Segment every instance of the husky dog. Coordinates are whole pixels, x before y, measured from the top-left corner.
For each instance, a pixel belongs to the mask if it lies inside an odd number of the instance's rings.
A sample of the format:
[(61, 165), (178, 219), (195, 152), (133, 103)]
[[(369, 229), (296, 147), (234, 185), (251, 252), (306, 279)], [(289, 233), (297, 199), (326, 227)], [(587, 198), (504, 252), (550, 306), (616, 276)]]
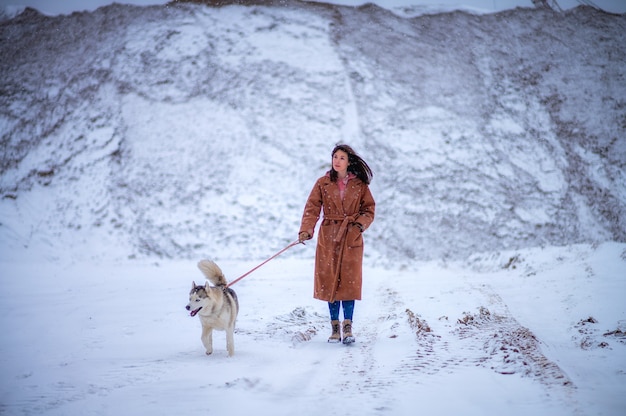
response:
[(198, 315), (202, 325), (202, 332), (201, 339), (208, 356), (213, 352), (212, 341), (212, 333), (214, 329), (226, 331), (226, 340), (229, 357), (234, 354), (234, 335), (235, 323), (239, 309), (237, 294), (231, 289), (226, 287), (227, 282), (221, 270), (215, 262), (208, 260), (203, 260), (198, 263), (198, 267), (202, 272), (207, 280), (206, 285), (197, 285), (193, 281), (189, 297), (189, 302), (186, 307), (192, 317)]

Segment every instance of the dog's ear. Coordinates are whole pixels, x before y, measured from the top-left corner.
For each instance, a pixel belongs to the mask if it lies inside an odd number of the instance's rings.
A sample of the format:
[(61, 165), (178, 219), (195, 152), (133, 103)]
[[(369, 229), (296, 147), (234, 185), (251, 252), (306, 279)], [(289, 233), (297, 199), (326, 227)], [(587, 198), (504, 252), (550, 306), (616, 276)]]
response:
[(208, 281), (205, 284), (205, 291), (208, 293), (211, 291), (209, 290), (211, 286), (210, 285)]
[(196, 286), (195, 281), (192, 281), (192, 286), (191, 291), (193, 292), (195, 290)]

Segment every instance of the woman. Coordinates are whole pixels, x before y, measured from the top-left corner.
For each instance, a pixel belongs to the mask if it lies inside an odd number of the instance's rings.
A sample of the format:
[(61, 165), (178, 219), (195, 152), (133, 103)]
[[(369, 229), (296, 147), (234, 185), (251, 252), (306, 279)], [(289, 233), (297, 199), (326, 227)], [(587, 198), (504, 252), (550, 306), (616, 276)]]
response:
[[(355, 300), (361, 300), (362, 278), (363, 241), (362, 234), (374, 221), (375, 203), (368, 186), (372, 178), (372, 171), (364, 160), (348, 145), (340, 144), (333, 149), (331, 169), (322, 177), (317, 180), (306, 202), (299, 233), (299, 241), (311, 239), (322, 210), (323, 217), (318, 236), (315, 263), (314, 288), (314, 298), (328, 302), (331, 321), (332, 333), (327, 342), (348, 344), (356, 341), (352, 333), (352, 322)], [(343, 307), (343, 339), (340, 330), (339, 315), (340, 307)]]

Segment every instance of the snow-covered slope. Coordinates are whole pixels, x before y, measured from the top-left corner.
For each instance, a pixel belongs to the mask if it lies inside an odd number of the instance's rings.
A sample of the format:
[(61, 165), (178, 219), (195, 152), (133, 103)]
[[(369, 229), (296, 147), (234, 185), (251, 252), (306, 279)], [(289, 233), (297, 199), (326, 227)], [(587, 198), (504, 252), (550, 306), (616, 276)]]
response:
[(194, 4), (142, 7), (113, 5), (90, 12), (48, 18), (31, 9), (0, 24), (0, 124), (2, 150), (0, 165), (0, 242), (4, 254), (24, 247), (53, 257), (72, 250), (105, 257), (154, 255), (178, 258), (264, 257), (296, 238), (302, 206), (314, 180), (328, 169), (332, 146), (341, 140), (352, 144), (375, 169), (372, 189), (377, 202), (377, 220), (367, 234), (367, 254), (372, 261), (410, 262), (414, 259), (459, 258), (474, 252), (583, 242), (626, 241), (626, 16), (610, 15), (583, 7), (561, 14), (545, 10), (519, 9), (486, 16), (457, 12), (406, 18), (372, 5), (357, 8), (294, 2), (279, 6), (209, 6)]

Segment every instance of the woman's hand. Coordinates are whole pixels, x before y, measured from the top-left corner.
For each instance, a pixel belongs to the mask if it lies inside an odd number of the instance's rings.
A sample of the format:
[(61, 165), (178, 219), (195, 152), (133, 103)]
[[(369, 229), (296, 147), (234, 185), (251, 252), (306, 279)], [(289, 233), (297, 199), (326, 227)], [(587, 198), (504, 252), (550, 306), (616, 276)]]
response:
[(311, 239), (313, 237), (308, 233), (309, 232), (303, 231), (299, 233), (299, 240), (300, 242)]

